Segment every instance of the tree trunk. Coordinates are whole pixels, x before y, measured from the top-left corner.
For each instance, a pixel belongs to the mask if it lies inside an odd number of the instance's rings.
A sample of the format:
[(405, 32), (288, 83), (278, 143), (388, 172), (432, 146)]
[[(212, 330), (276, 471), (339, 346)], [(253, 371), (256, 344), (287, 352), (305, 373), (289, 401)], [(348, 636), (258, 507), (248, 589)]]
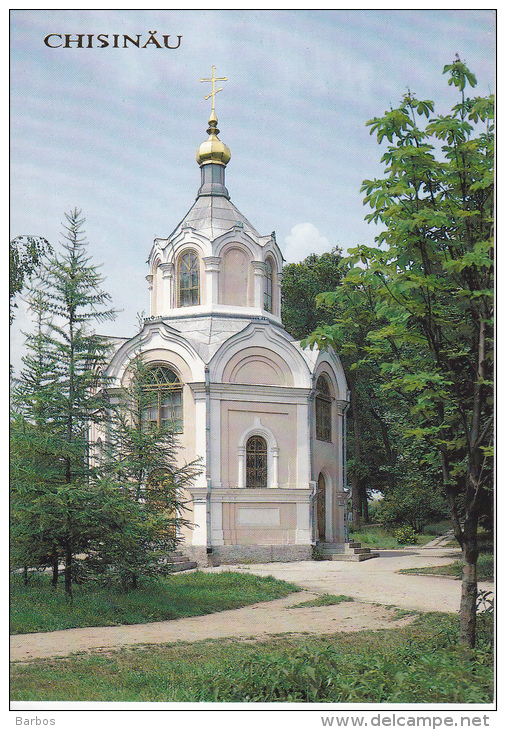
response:
[(72, 551), (71, 546), (69, 541), (66, 546), (65, 555), (65, 590), (67, 600), (71, 605), (73, 601), (72, 584)]
[(351, 484), (352, 504), (352, 524), (354, 528), (359, 528), (361, 525), (361, 503), (360, 484), (358, 478), (353, 475), (350, 479)]
[(394, 489), (395, 483), (394, 475), (393, 471), (395, 467), (397, 458), (397, 450), (392, 448), (390, 441), (388, 425), (374, 409), (370, 406), (369, 410), (371, 414), (379, 423), (381, 431), (384, 448), (389, 468), (386, 474), (387, 482), (390, 489)]
[(361, 480), (360, 486), (362, 513), (363, 520), (365, 523), (369, 523), (369, 513), (368, 504), (367, 491), (364, 484)]
[[(361, 458), (360, 447), (360, 429), (358, 415), (357, 394), (354, 379), (352, 375), (347, 373), (348, 384), (350, 389), (350, 407), (353, 426), (353, 439), (355, 468), (359, 467)], [(352, 489), (352, 521), (353, 527), (358, 528), (361, 524), (361, 502), (360, 481), (357, 476), (352, 475), (350, 480)]]
[(52, 555), (52, 587), (54, 590), (57, 588), (59, 573), (59, 563), (58, 554), (55, 548)]
[(463, 567), (460, 612), (460, 645), (470, 648), (475, 647), (476, 630), (477, 573), (477, 560), (478, 556), (477, 535), (477, 517), (467, 517), (464, 527), (462, 547)]

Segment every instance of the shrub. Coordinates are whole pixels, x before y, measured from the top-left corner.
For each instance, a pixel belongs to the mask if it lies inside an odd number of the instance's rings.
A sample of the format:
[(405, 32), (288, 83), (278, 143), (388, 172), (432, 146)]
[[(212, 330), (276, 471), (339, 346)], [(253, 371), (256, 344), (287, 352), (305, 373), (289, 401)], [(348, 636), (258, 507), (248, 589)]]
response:
[(412, 545), (417, 544), (418, 539), (416, 534), (413, 528), (409, 525), (405, 525), (394, 532), (394, 534), (396, 539), (399, 544), (408, 544)]
[(233, 677), (228, 674), (219, 674), (214, 685), (215, 701), (268, 702), (287, 702), (291, 701), (308, 702), (323, 701), (330, 698), (332, 691), (332, 678), (338, 674), (338, 653), (332, 649), (313, 650), (304, 648), (292, 655), (267, 655), (255, 654), (241, 662), (239, 670)]
[(344, 654), (330, 646), (319, 649), (313, 646), (304, 646), (294, 653), (270, 654), (255, 653), (241, 662), (239, 668), (218, 671), (213, 680), (213, 700), (225, 702), (419, 702), (422, 696), (426, 702), (458, 702), (481, 703), (490, 701), (490, 689), (493, 683), (493, 670), (491, 648), (485, 646), (471, 653), (462, 652), (457, 645), (457, 631), (444, 631), (426, 644), (415, 638), (403, 646), (372, 652), (366, 649)]
[(409, 525), (418, 533), (422, 532), (424, 526), (438, 520), (448, 518), (448, 508), (442, 494), (436, 488), (432, 489), (425, 484), (413, 484), (409, 485), (402, 484), (388, 492), (378, 506), (376, 514), (376, 520), (390, 525)]

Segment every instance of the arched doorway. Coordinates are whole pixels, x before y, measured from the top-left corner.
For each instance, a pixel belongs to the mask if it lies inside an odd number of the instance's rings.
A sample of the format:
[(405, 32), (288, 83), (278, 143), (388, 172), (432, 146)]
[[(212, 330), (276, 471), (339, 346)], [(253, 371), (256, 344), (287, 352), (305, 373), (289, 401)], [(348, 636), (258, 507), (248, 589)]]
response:
[(317, 507), (316, 511), (317, 519), (317, 540), (323, 543), (326, 539), (326, 488), (325, 479), (322, 473), (320, 473), (318, 478), (317, 489), (317, 499), (316, 503)]

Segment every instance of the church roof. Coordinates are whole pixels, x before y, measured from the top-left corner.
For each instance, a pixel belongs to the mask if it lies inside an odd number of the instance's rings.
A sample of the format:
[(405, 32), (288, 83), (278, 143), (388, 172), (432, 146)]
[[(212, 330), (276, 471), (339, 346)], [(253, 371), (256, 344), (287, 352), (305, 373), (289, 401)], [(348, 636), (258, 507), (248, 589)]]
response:
[(205, 317), (190, 317), (170, 322), (170, 327), (175, 330), (181, 333), (184, 337), (192, 346), (205, 363), (209, 362), (212, 357), (222, 344), (235, 334), (246, 328), (250, 322), (242, 318), (228, 318), (207, 316)]
[(235, 226), (239, 226), (257, 238), (261, 236), (258, 232), (229, 199), (223, 196), (205, 195), (197, 198), (194, 204), (170, 237), (187, 227), (191, 228), (201, 233), (212, 241)]
[(231, 157), (230, 149), (218, 137), (219, 129), (214, 107), (214, 95), (221, 89), (215, 90), (214, 65), (213, 67), (213, 78), (208, 80), (213, 82), (213, 91), (209, 96), (213, 96), (213, 107), (208, 123), (208, 139), (198, 147), (196, 158), (201, 170), (201, 184), (196, 201), (183, 219), (169, 237), (179, 234), (182, 229), (191, 228), (212, 240), (222, 235), (237, 225), (257, 239), (262, 237), (230, 200), (227, 188), (225, 186), (225, 169)]

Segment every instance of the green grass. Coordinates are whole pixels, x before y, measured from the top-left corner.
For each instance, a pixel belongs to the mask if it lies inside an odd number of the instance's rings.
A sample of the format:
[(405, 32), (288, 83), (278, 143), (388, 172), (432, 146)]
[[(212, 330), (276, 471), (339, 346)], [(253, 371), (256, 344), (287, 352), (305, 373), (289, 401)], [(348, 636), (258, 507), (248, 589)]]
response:
[(90, 626), (105, 626), (153, 622), (207, 614), (279, 598), (301, 590), (296, 586), (269, 576), (263, 577), (229, 571), (218, 573), (197, 572), (179, 574), (156, 580), (152, 579), (138, 589), (127, 592), (84, 584), (75, 586), (73, 605), (67, 604), (62, 585), (55, 592), (51, 589), (49, 576), (33, 575), (25, 587), (19, 575), (11, 579), (11, 634), (49, 631)]
[(352, 602), (354, 599), (350, 597), (342, 595), (323, 594), (315, 598), (289, 607), (291, 608), (314, 607), (330, 606), (338, 604), (342, 602)]
[[(361, 543), (362, 547), (366, 547), (380, 549), (400, 549), (404, 547), (410, 548), (411, 546), (400, 545), (394, 535), (395, 528), (388, 528), (380, 526), (371, 526), (356, 530), (350, 530), (350, 540), (356, 541)], [(417, 545), (421, 546), (434, 539), (431, 535), (422, 534), (417, 536)]]
[(452, 529), (452, 523), (450, 519), (434, 523), (432, 523), (425, 526), (423, 530), (423, 535), (430, 535), (432, 539), (441, 536), (445, 534)]
[(408, 626), (386, 630), (355, 632), (322, 637), (280, 636), (267, 641), (211, 640), (188, 644), (158, 645), (114, 652), (13, 664), (11, 685), (12, 701), (195, 702), (259, 702), (297, 702), (490, 703), (493, 698), (493, 661), (491, 647), (491, 624), (481, 620), (477, 650), (465, 651), (457, 647), (458, 617), (444, 614), (423, 614)]
[[(398, 570), (399, 573), (416, 574), (422, 574), (454, 577), (460, 579), (462, 578), (462, 560), (456, 560), (450, 564), (441, 566), (431, 566), (423, 568), (410, 568)], [(478, 580), (494, 582), (494, 558), (493, 554), (483, 553), (478, 556), (477, 573), (478, 571)]]

